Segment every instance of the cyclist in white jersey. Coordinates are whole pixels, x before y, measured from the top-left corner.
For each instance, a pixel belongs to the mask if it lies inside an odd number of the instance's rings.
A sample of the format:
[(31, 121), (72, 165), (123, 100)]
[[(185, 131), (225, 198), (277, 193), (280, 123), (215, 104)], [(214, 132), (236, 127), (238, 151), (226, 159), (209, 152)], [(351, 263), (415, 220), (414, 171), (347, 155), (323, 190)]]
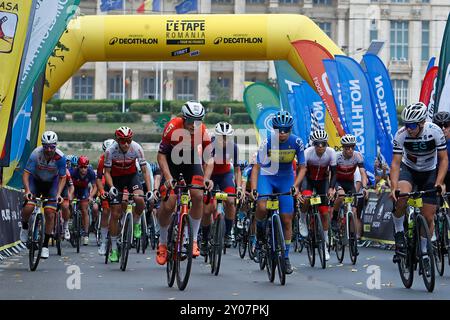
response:
[[(396, 202), (393, 218), (395, 233), (396, 251), (405, 251), (406, 243), (403, 224), (407, 201), (406, 197), (396, 200), (395, 189), (403, 193), (411, 192), (416, 185), (418, 191), (427, 190), (440, 185), (444, 194), (445, 190), (444, 178), (447, 172), (448, 162), (446, 139), (441, 129), (435, 123), (425, 122), (428, 108), (420, 102), (408, 106), (403, 110), (401, 115), (405, 126), (399, 129), (395, 136), (393, 144), (393, 160), (391, 166), (391, 183), (392, 189), (391, 196)], [(431, 235), (434, 234), (434, 215), (436, 211), (437, 199), (435, 195), (424, 195), (422, 213), (427, 221)], [(426, 253), (427, 238), (421, 238), (422, 253)], [(430, 269), (429, 257), (424, 257), (425, 271)], [(436, 171), (437, 158), (439, 158), (439, 167)]]

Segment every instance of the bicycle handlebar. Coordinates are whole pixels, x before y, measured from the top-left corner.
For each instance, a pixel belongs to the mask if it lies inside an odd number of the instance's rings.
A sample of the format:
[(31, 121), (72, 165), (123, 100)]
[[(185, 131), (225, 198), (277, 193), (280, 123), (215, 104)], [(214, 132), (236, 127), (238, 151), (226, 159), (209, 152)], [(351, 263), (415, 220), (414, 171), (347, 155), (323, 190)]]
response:
[(403, 197), (413, 197), (413, 198), (417, 197), (421, 197), (426, 194), (440, 193), (442, 190), (440, 186), (437, 187), (429, 190), (420, 191), (416, 191), (407, 193), (400, 193), (400, 190), (396, 190), (395, 192), (395, 196), (398, 198)]

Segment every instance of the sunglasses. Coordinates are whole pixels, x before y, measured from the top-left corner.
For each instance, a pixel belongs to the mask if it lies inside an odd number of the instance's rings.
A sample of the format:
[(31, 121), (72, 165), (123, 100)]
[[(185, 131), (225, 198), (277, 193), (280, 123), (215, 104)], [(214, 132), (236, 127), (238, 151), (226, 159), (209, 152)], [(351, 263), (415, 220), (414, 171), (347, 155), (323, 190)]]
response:
[(327, 143), (325, 142), (319, 142), (317, 141), (313, 143), (314, 146), (319, 147), (323, 147), (327, 146)]
[(355, 145), (347, 145), (342, 147), (345, 149), (354, 149), (355, 147)]
[(89, 167), (87, 166), (79, 166), (80, 169), (86, 169)]
[(132, 140), (131, 138), (122, 138), (118, 139), (118, 140), (120, 144), (124, 144), (128, 143), (126, 144), (131, 144)]
[(417, 123), (405, 123), (405, 128), (407, 129), (414, 130), (420, 125)]
[(290, 133), (291, 129), (283, 128), (275, 128), (274, 126), (274, 129), (279, 131), (280, 134), (285, 134)]
[(56, 149), (56, 145), (54, 144), (48, 144), (46, 145), (42, 145), (44, 150), (54, 150)]

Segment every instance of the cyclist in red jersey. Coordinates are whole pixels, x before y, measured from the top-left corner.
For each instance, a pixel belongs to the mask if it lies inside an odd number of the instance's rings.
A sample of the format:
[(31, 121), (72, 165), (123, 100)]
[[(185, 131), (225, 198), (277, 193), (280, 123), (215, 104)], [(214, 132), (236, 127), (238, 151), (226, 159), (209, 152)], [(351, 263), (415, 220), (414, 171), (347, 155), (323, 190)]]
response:
[[(199, 186), (204, 186), (211, 191), (214, 185), (211, 180), (204, 179), (204, 176), (209, 177), (213, 169), (214, 162), (211, 156), (211, 140), (205, 126), (202, 122), (205, 112), (204, 108), (201, 103), (193, 101), (187, 101), (182, 108), (183, 117), (177, 117), (168, 122), (164, 129), (157, 158), (163, 177), (161, 189), (161, 197), (164, 198), (168, 189), (172, 189), (174, 189), (179, 174), (182, 173), (187, 184), (191, 184)], [(157, 263), (161, 265), (165, 264), (167, 260), (167, 234), (170, 222), (170, 218), (175, 209), (176, 203), (176, 198), (172, 190), (167, 201), (162, 201), (158, 214), (158, 219), (160, 227), (160, 242), (157, 252)], [(193, 256), (197, 258), (200, 254), (197, 242), (197, 236), (203, 212), (203, 191), (192, 189), (190, 193), (192, 204), (189, 214), (190, 213), (193, 232)], [(205, 173), (203, 172), (202, 163), (202, 159), (205, 155), (206, 160)]]
[[(75, 188), (68, 168), (66, 168), (66, 184), (63, 190), (61, 195), (64, 199), (63, 203), (61, 205), (61, 210), (64, 223), (64, 236), (65, 240), (70, 240), (70, 232), (68, 227), (68, 223), (71, 216), (70, 207), (70, 201), (73, 199), (74, 193)], [(67, 165), (67, 160), (66, 162), (66, 167)]]

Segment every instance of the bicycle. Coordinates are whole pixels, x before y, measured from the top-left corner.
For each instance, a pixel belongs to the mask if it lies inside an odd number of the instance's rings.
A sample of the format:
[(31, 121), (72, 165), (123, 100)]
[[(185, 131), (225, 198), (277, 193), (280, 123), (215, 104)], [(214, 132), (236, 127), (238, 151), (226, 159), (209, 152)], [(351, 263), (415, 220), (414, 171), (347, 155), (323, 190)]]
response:
[(72, 222), (69, 226), (70, 234), (70, 242), (72, 246), (73, 247), (77, 249), (77, 253), (81, 252), (80, 251), (81, 235), (82, 223), (81, 219), (82, 219), (81, 211), (78, 207), (79, 199), (73, 199), (72, 202)]
[[(193, 246), (193, 232), (188, 213), (190, 201), (189, 189), (193, 189), (204, 190), (204, 187), (200, 187), (192, 185), (186, 185), (183, 175), (180, 173), (176, 186), (174, 190), (177, 196), (177, 200), (175, 214), (172, 215), (172, 219), (168, 230), (167, 255), (168, 256), (166, 265), (167, 281), (169, 287), (172, 287), (176, 277), (178, 290), (185, 290), (189, 280), (193, 256), (192, 254)], [(170, 193), (168, 189), (163, 201), (167, 201)]]
[(55, 213), (54, 222), (54, 227), (52, 235), (52, 246), (54, 246), (56, 241), (57, 254), (60, 256), (62, 255), (61, 242), (63, 235), (63, 226), (61, 210), (60, 211), (59, 207)]
[(248, 245), (249, 239), (249, 228), (250, 220), (247, 216), (245, 212), (241, 211), (241, 206), (242, 202), (240, 200), (237, 208), (238, 212), (236, 216), (234, 227), (235, 233), (234, 231), (235, 238), (234, 242), (238, 248), (239, 255), (241, 259), (244, 259)]
[[(413, 284), (414, 270), (417, 270), (417, 264), (419, 264), (419, 273), (422, 277), (426, 288), (430, 293), (434, 290), (435, 282), (435, 262), (434, 253), (427, 221), (421, 212), (423, 194), (435, 194), (439, 192), (436, 188), (431, 190), (402, 193), (398, 190), (396, 192), (397, 199), (401, 197), (408, 197), (408, 204), (406, 214), (404, 221), (404, 226), (406, 231), (406, 252), (396, 251), (393, 258), (393, 262), (398, 264), (401, 280), (406, 288), (410, 288)], [(421, 238), (426, 236), (427, 246), (426, 253), (422, 253), (421, 246)], [(430, 265), (429, 270), (425, 270), (424, 265), (424, 256), (428, 256)]]
[(285, 285), (286, 276), (285, 255), (285, 243), (283, 229), (279, 213), (279, 201), (278, 197), (289, 195), (294, 196), (295, 192), (295, 188), (289, 191), (290, 192), (259, 195), (258, 198), (267, 197), (269, 198), (266, 203), (267, 214), (265, 226), (265, 234), (266, 236), (262, 244), (260, 254), (260, 267), (265, 264), (267, 265), (267, 273), (270, 282), (273, 282), (275, 277), (275, 269), (277, 269), (279, 278), (281, 285)]
[(133, 242), (135, 245), (137, 253), (139, 253), (141, 248), (142, 248), (142, 253), (145, 254), (145, 251), (148, 245), (148, 243), (147, 226), (146, 215), (145, 210), (141, 215), (140, 219), (141, 237), (137, 239), (133, 237)]
[(321, 197), (326, 197), (326, 195), (320, 195), (314, 194), (310, 196), (303, 196), (304, 198), (309, 200), (310, 204), (308, 211), (306, 215), (306, 223), (308, 230), (308, 235), (304, 241), (306, 246), (308, 258), (312, 268), (315, 264), (315, 251), (316, 247), (321, 263), (322, 270), (326, 268), (325, 252), (326, 248), (326, 241), (324, 237), (323, 227), (320, 214), (319, 215), (318, 206), (322, 204)]
[(337, 234), (333, 234), (333, 238), (332, 242), (339, 262), (341, 264), (344, 258), (345, 248), (347, 244), (349, 247), (349, 253), (352, 264), (355, 265), (357, 260), (358, 252), (357, 245), (356, 224), (354, 216), (352, 209), (352, 204), (356, 198), (365, 195), (362, 193), (354, 193), (348, 192), (347, 194), (341, 195), (337, 195), (337, 197), (344, 197), (344, 204), (339, 210)]
[(27, 246), (29, 250), (29, 265), (30, 271), (35, 271), (39, 263), (43, 246), (44, 239), (45, 233), (45, 219), (44, 210), (42, 204), (49, 201), (48, 199), (35, 198), (36, 204), (33, 212), (30, 218), (31, 221), (28, 233), (28, 237)]
[(159, 227), (156, 217), (155, 219), (155, 214), (152, 209), (152, 211), (147, 211), (148, 216), (147, 221), (147, 233), (148, 239), (147, 243), (149, 243), (151, 247), (152, 250), (155, 250), (159, 244)]
[(436, 239), (433, 243), (433, 247), (435, 252), (435, 260), (436, 268), (440, 276), (443, 276), (445, 267), (445, 256), (447, 254), (449, 266), (450, 264), (450, 256), (449, 252), (450, 246), (450, 217), (448, 213), (449, 206), (448, 201), (449, 192), (442, 197), (443, 203), (438, 210), (435, 216), (435, 228), (434, 230)]
[(299, 222), (299, 216), (300, 214), (299, 207), (297, 204), (294, 209), (294, 213), (292, 221), (292, 237), (291, 242), (293, 245), (294, 252), (302, 253), (304, 246), (303, 241), (304, 243), (304, 240), (300, 233)]
[(255, 213), (256, 207), (254, 202), (253, 201), (249, 201), (249, 208), (247, 212), (247, 219), (248, 223), (246, 226), (248, 237), (248, 250), (249, 258), (254, 261), (254, 262), (259, 263), (259, 254), (257, 249), (256, 240), (256, 222)]

